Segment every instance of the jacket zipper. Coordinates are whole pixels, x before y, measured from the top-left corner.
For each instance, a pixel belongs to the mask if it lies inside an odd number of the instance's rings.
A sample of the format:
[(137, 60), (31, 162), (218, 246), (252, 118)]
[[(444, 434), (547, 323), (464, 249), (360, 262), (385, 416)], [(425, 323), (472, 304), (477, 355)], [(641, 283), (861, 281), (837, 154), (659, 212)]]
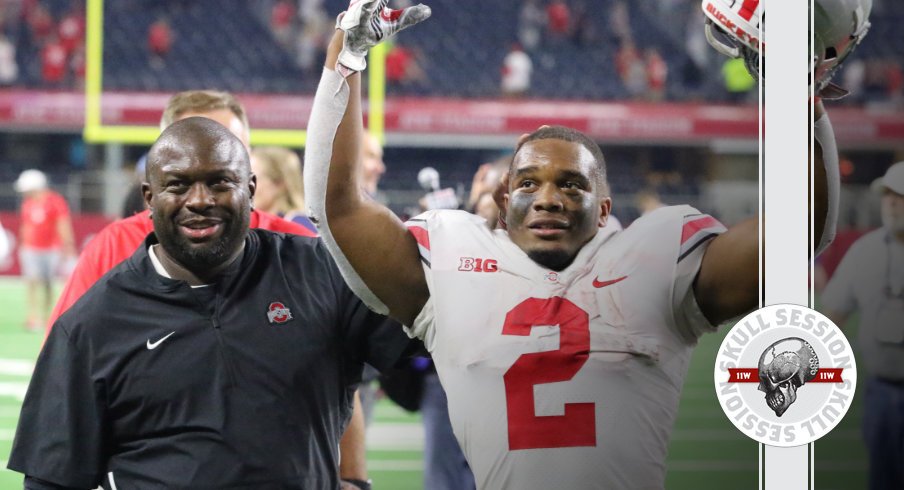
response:
[(213, 327), (218, 341), (221, 359), (226, 373), (227, 381), (227, 386), (233, 387), (237, 385), (237, 379), (232, 361), (227, 347), (223, 338), (221, 326), (218, 319), (219, 313), (219, 295), (217, 294), (215, 298), (214, 311), (212, 315), (209, 319)]
[(108, 481), (110, 485), (110, 490), (118, 490), (114, 478), (113, 472), (111, 471), (109, 472), (108, 473)]

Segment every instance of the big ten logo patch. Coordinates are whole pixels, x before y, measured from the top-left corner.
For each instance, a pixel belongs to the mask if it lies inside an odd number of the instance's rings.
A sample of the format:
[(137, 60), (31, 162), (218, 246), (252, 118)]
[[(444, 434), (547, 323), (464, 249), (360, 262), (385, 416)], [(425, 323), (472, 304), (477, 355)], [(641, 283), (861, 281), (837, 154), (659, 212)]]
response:
[(819, 312), (798, 305), (780, 304), (762, 308), (746, 316), (727, 333), (722, 343), (715, 363), (714, 382), (720, 405), (730, 420), (739, 430), (758, 442), (772, 446), (791, 447), (813, 442), (834, 428), (851, 406), (856, 384), (856, 367), (851, 346), (839, 328)]
[(498, 272), (498, 262), (494, 259), (490, 259), (466, 257), (460, 257), (460, 264), (458, 270), (468, 272)]

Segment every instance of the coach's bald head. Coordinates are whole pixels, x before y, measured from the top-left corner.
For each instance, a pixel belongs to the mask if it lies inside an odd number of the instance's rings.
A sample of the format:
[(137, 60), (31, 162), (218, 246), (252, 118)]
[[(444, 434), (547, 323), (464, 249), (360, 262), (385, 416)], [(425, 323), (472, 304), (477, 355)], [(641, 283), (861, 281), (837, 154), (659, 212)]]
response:
[(209, 118), (201, 116), (194, 116), (174, 122), (163, 131), (152, 146), (148, 155), (146, 171), (146, 179), (150, 181), (154, 167), (158, 167), (174, 157), (191, 154), (200, 155), (204, 153), (212, 156), (211, 152), (215, 152), (221, 161), (237, 162), (246, 175), (250, 177), (250, 168), (249, 157), (244, 143), (227, 128), (221, 124)]

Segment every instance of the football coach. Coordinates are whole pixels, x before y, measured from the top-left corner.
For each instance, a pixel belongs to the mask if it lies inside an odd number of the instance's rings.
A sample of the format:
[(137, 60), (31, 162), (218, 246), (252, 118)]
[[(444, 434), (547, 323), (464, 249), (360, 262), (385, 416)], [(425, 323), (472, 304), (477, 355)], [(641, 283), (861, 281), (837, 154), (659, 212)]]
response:
[(382, 370), (400, 358), (409, 344), (396, 341), (398, 328), (370, 311), (349, 290), (320, 239), (279, 234), (248, 227), (256, 182), (243, 144), (223, 126), (207, 118), (191, 117), (175, 123), (163, 132), (150, 150), (143, 192), (155, 229), (131, 257), (110, 271), (56, 322), (40, 355), (25, 398), (8, 466), (24, 475), (26, 489), (232, 488), (277, 489), (338, 488), (338, 443), (352, 408), (352, 398), (365, 361)]

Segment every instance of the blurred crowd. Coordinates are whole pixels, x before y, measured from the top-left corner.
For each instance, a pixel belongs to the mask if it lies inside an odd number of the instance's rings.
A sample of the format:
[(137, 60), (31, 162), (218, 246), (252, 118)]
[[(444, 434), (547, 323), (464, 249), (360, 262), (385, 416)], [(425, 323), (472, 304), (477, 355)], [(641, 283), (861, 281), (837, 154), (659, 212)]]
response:
[[(29, 87), (54, 89), (80, 87), (84, 80), (85, 72), (85, 2), (76, 0), (66, 3), (31, 0), (7, 0), (0, 3), (0, 86), (21, 85)], [(56, 9), (51, 9), (49, 4), (53, 4)]]
[[(473, 39), (449, 39), (460, 35), (457, 31), (426, 39), (399, 36), (388, 48), (386, 74), (391, 94), (429, 96), (550, 97), (550, 85), (570, 97), (606, 99), (611, 98), (655, 101), (699, 99), (750, 102), (756, 100), (755, 82), (738, 61), (716, 56), (708, 46), (699, 20), (699, 0), (607, 0), (595, 3), (584, 0), (527, 0), (516, 6), (494, 6), (500, 13), (515, 16), (510, 28), (500, 26), (496, 32), (480, 32), (481, 10), (437, 1), (432, 6), (453, 11), (457, 25), (473, 17)], [(85, 1), (81, 0), (5, 0), (0, 3), (0, 86), (78, 89), (84, 80)], [(246, 40), (263, 52), (280, 51), (285, 58), (275, 57), (273, 63), (290, 60), (304, 79), (316, 77), (341, 2), (330, 0), (252, 0), (209, 15), (249, 15), (241, 21), (260, 23), (260, 38)], [(874, 27), (858, 58), (849, 62), (840, 76), (854, 94), (846, 103), (888, 102), (900, 103), (904, 93), (901, 48), (895, 29), (896, 16), (873, 16)], [(152, 19), (134, 25), (143, 31), (108, 37), (107, 42), (139, 43), (124, 50), (142, 56), (146, 80), (138, 84), (134, 77), (124, 80), (125, 89), (152, 90), (173, 51), (178, 50), (181, 38), (192, 37), (191, 23), (176, 23), (180, 10), (201, 8), (196, 3), (154, 4)], [(469, 60), (470, 43), (497, 47), (497, 51)], [(137, 11), (143, 0), (128, 0), (105, 7)], [(240, 53), (233, 53), (222, 62), (235, 64), (235, 72), (246, 72)], [(112, 69), (110, 80), (118, 80), (115, 70), (134, 70), (132, 65)], [(232, 91), (259, 91), (259, 87), (229, 87)], [(262, 91), (292, 91), (283, 84)], [(310, 83), (299, 82), (295, 90), (312, 88)], [(198, 86), (197, 81), (185, 80), (186, 86)], [(174, 87), (160, 86), (156, 90), (167, 91)], [(194, 44), (180, 49), (198, 49)], [(882, 13), (882, 1), (875, 8)]]

